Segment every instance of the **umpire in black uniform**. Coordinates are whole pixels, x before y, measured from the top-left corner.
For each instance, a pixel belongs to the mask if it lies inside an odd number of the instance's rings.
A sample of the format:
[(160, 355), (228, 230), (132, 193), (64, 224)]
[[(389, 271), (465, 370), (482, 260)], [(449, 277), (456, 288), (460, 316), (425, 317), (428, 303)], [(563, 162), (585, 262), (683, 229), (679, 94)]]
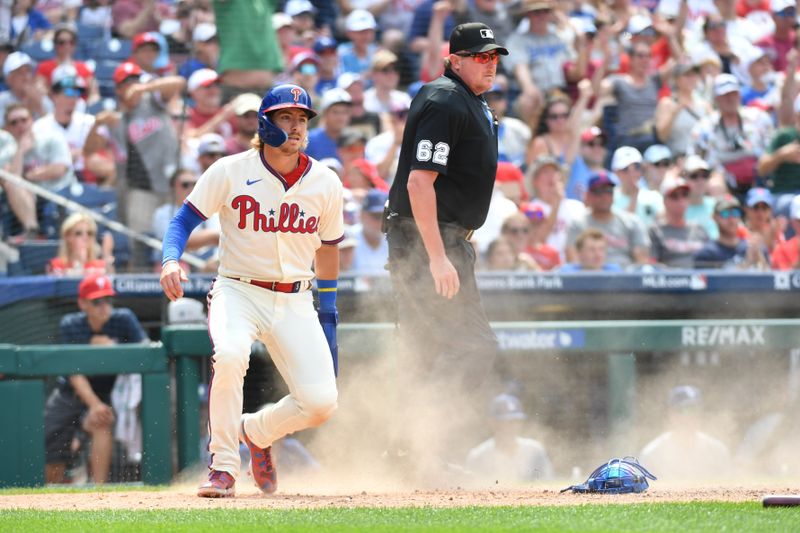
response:
[(495, 42), (493, 31), (486, 24), (472, 22), (459, 25), (452, 31), (443, 76), (424, 86), (412, 101), (403, 137), (397, 172), (390, 191), (386, 220), (390, 271), (397, 308), (397, 319), (404, 346), (403, 367), (415, 373), (421, 383), (448, 378), (447, 390), (439, 390), (443, 398), (451, 398), (459, 386), (471, 392), (489, 374), (496, 353), (497, 342), (482, 307), (474, 276), (475, 252), (469, 240), (473, 231), (483, 224), (487, 216), (495, 178), (498, 153), (498, 122), (482, 96), (494, 83), (499, 56), (509, 52)]

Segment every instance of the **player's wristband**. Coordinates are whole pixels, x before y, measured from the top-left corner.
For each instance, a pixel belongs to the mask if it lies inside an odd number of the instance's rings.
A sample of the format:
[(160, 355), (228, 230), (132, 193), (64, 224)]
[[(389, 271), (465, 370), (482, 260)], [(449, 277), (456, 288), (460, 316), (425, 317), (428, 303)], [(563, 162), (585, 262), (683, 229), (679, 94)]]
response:
[(318, 279), (317, 284), (319, 300), (320, 305), (319, 310), (323, 312), (332, 312), (336, 311), (337, 280), (324, 280)]

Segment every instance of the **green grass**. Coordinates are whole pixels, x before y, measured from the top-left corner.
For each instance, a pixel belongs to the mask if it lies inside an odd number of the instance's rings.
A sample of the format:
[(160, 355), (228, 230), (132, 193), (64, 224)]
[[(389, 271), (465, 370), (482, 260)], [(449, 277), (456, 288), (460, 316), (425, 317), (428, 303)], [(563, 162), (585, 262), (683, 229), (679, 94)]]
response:
[(133, 490), (138, 491), (156, 492), (170, 489), (171, 487), (167, 485), (143, 485), (131, 483), (124, 483), (122, 484), (103, 484), (101, 488), (91, 485), (73, 486), (65, 485), (61, 486), (55, 485), (43, 487), (4, 488), (0, 489), (0, 496), (20, 495), (31, 494), (46, 494), (51, 493), (55, 494), (68, 493), (90, 493), (95, 494), (99, 491), (104, 492), (129, 492)]
[(236, 509), (136, 511), (97, 511), (65, 512), (14, 510), (0, 510), (0, 531), (69, 533), (73, 532), (134, 531), (217, 532), (306, 531), (316, 533), (330, 531), (486, 531), (607, 532), (631, 531), (666, 532), (787, 532), (800, 530), (800, 508), (762, 508), (759, 503), (666, 503), (662, 504), (556, 506), (546, 507), (472, 507), (443, 509), (420, 508), (378, 509), (373, 508), (301, 510), (256, 510)]

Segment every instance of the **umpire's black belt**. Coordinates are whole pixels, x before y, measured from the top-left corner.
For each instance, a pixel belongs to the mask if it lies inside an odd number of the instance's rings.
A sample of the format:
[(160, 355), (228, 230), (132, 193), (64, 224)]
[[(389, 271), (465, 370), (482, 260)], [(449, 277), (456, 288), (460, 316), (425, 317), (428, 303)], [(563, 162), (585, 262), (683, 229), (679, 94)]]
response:
[[(453, 240), (452, 239), (469, 241), (475, 230), (465, 228), (453, 223), (439, 221), (438, 224), (443, 241)], [(416, 222), (413, 218), (390, 213), (386, 221), (388, 228), (396, 227), (408, 231), (413, 230), (413, 233), (418, 234), (418, 229)]]

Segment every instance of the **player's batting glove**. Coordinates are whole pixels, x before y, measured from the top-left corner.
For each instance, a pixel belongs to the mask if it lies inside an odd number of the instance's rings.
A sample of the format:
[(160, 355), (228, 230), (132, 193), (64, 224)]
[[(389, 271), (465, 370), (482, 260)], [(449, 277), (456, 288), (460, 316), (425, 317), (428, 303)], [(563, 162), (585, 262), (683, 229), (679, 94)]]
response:
[(337, 333), (336, 329), (338, 322), (338, 313), (335, 309), (333, 312), (327, 311), (318, 311), (318, 317), (330, 349), (333, 361), (334, 371), (335, 375), (338, 376), (338, 354)]
[(318, 279), (317, 284), (319, 300), (319, 304), (318, 317), (330, 349), (333, 361), (335, 375), (338, 376), (338, 347), (336, 333), (336, 328), (338, 321), (338, 313), (336, 309), (337, 280), (326, 280)]

